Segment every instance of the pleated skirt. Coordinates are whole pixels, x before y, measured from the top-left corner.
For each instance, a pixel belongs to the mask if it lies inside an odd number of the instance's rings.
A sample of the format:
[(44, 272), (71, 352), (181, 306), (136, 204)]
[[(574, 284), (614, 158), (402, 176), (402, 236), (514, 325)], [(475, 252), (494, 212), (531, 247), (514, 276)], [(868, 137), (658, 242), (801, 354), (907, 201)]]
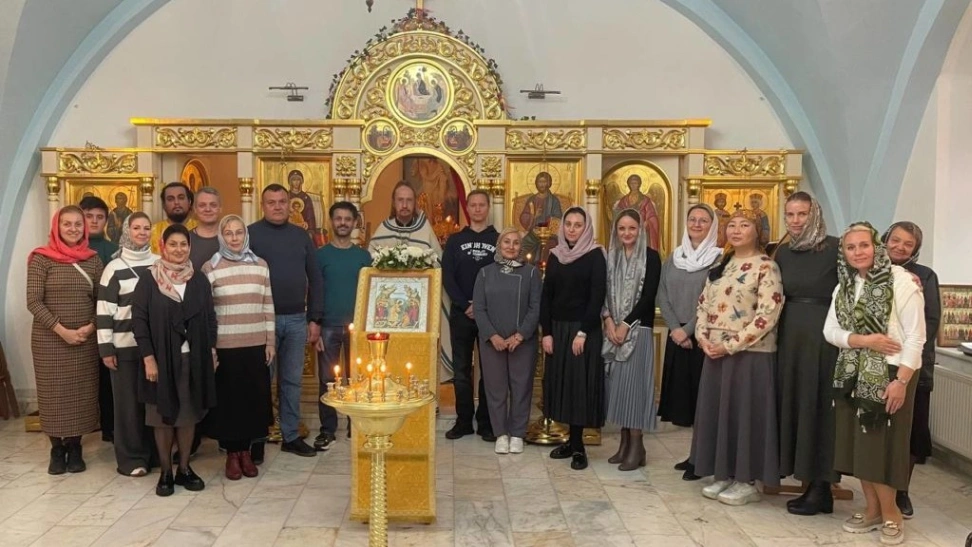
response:
[(705, 355), (699, 347), (696, 339), (692, 337), (693, 349), (684, 349), (669, 338), (666, 344), (660, 398), (658, 408), (658, 415), (661, 420), (683, 427), (690, 427), (694, 424), (698, 393)]
[(603, 427), (605, 420), (605, 379), (604, 362), (601, 355), (603, 335), (600, 329), (588, 333), (584, 349), (581, 355), (575, 356), (571, 349), (574, 336), (581, 328), (581, 322), (568, 322), (552, 321), (552, 333), (554, 349), (552, 354), (546, 356), (543, 383), (544, 412), (547, 417), (564, 424), (588, 427)]
[(775, 353), (743, 351), (714, 360), (705, 357), (700, 385), (690, 459), (695, 466), (695, 473), (700, 476), (714, 476), (716, 480), (732, 479), (742, 482), (759, 480), (768, 485), (775, 486), (780, 484), (775, 371)]
[(606, 362), (607, 409), (606, 421), (625, 428), (638, 429), (647, 432), (655, 430), (655, 417), (654, 346), (652, 329), (645, 327), (637, 327), (638, 337), (634, 350), (628, 360), (621, 362)]

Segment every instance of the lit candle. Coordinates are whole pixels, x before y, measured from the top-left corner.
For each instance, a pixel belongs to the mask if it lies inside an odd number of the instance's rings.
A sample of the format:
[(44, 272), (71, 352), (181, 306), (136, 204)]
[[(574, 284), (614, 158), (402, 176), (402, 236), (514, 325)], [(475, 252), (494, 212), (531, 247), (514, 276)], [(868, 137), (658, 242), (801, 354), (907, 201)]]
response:
[(341, 385), (341, 368), (339, 365), (335, 365), (333, 371), (334, 369), (334, 377), (336, 381), (337, 385)]
[(383, 395), (385, 394), (385, 380), (386, 366), (383, 362), (379, 367), (379, 374), (380, 390)]
[(366, 368), (366, 371), (368, 375), (368, 379), (369, 383), (368, 389), (369, 393), (372, 389), (373, 373), (373, 367), (371, 363), (369, 363)]
[(405, 366), (406, 367), (407, 377), (409, 381), (411, 381), (411, 377), (412, 365), (410, 362), (407, 362)]
[(531, 261), (532, 257), (532, 255), (531, 253), (527, 253), (526, 257), (526, 261), (528, 262)]
[(348, 327), (348, 331), (351, 332), (355, 331), (354, 330), (354, 323), (350, 323)]

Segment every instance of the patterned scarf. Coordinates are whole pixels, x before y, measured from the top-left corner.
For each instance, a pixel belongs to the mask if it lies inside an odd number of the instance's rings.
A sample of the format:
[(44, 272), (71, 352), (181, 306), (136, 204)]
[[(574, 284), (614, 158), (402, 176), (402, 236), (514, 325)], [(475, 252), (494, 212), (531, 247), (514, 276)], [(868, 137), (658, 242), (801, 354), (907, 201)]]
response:
[[(248, 230), (244, 221), (240, 216), (231, 214), (226, 216), (220, 221), (217, 234), (219, 245), (219, 251), (215, 253), (211, 259), (211, 265), (215, 268), (223, 257), (231, 261), (249, 263), (257, 263), (259, 259), (255, 253), (250, 249), (250, 238)], [(228, 222), (236, 220), (243, 226), (245, 233), (243, 245), (241, 251), (237, 252), (232, 251), (228, 246), (223, 235), (223, 231)]]
[[(607, 261), (607, 286), (605, 306), (617, 324), (621, 319), (629, 314), (641, 296), (646, 270), (647, 248), (647, 235), (645, 230), (639, 229), (633, 251), (630, 257), (626, 256), (624, 245), (617, 236), (617, 225), (625, 212), (630, 212), (636, 217), (638, 226), (642, 226), (639, 213), (633, 209), (627, 209), (618, 213), (613, 226), (610, 248)], [(631, 328), (627, 337), (619, 347), (605, 337), (602, 348), (602, 355), (608, 362), (626, 362), (634, 351), (638, 336), (637, 322)]]
[(149, 267), (152, 275), (158, 285), (160, 292), (176, 302), (181, 303), (183, 300), (173, 285), (186, 283), (192, 278), (194, 271), (192, 264), (187, 253), (185, 261), (181, 263), (170, 262), (167, 258), (165, 248), (163, 245), (161, 258)]
[[(859, 222), (851, 225), (842, 237), (840, 247), (844, 248), (844, 238), (853, 231), (859, 231), (862, 225), (869, 230), (874, 248), (874, 261), (868, 272), (859, 298), (855, 300), (855, 279), (859, 274), (855, 269), (850, 267), (843, 251), (838, 254), (838, 289), (834, 302), (836, 315), (841, 328), (850, 332), (863, 335), (879, 333), (886, 335), (893, 302), (893, 281), (890, 258), (875, 229), (868, 222)], [(865, 348), (855, 349), (841, 349), (834, 373), (834, 385), (836, 396), (848, 399), (856, 408), (860, 423), (864, 432), (888, 419), (883, 395), (889, 384), (888, 366), (884, 354)]]
[(496, 251), (494, 255), (494, 261), (500, 265), (501, 273), (508, 274), (512, 273), (514, 269), (521, 267), (523, 263), (515, 259), (507, 259), (502, 256), (500, 248), (503, 238), (510, 233), (515, 233), (519, 236), (519, 231), (513, 227), (507, 227), (499, 234), (496, 245)]
[(112, 258), (123, 258), (124, 260), (139, 261), (147, 259), (151, 254), (150, 243), (146, 242), (143, 246), (137, 246), (134, 242), (131, 237), (130, 229), (131, 215), (122, 222), (122, 232), (118, 244), (119, 248), (112, 256)]
[(827, 238), (827, 230), (826, 226), (819, 203), (816, 199), (811, 198), (810, 210), (803, 230), (797, 237), (792, 237), (787, 233), (790, 245), (790, 249), (794, 251), (806, 251), (815, 249)]

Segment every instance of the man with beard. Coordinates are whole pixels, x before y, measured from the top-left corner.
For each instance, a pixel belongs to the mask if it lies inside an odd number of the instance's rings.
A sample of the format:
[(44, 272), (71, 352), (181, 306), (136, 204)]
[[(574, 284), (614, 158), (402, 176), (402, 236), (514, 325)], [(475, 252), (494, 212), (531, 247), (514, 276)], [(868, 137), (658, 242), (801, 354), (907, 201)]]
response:
[(153, 254), (161, 254), (162, 233), (172, 224), (183, 224), (187, 229), (191, 230), (196, 227), (196, 220), (189, 217), (194, 200), (194, 194), (186, 185), (180, 182), (168, 183), (161, 191), (161, 197), (166, 218), (157, 222), (153, 225), (150, 243)]
[[(346, 201), (340, 201), (333, 204), (329, 210), (333, 236), (329, 243), (316, 251), (316, 259), (324, 281), (323, 306), (323, 320), (320, 337), (316, 346), (318, 354), (319, 397), (324, 395), (327, 383), (335, 381), (334, 366), (338, 363), (342, 348), (344, 352), (341, 374), (348, 375), (350, 368), (350, 334), (348, 328), (353, 318), (359, 271), (371, 265), (372, 259), (367, 251), (352, 243), (351, 234), (359, 215), (356, 205)], [(335, 441), (335, 434), (337, 427), (337, 414), (334, 408), (321, 403), (319, 398), (320, 432), (313, 444), (315, 449), (322, 451), (330, 449)]]
[[(893, 264), (901, 266), (917, 277), (920, 282), (924, 297), (924, 309), (926, 328), (926, 341), (922, 353), (922, 360), (914, 404), (910, 448), (910, 470), (912, 474), (916, 463), (924, 464), (927, 457), (931, 456), (932, 446), (929, 424), (930, 396), (934, 386), (935, 345), (941, 317), (941, 307), (938, 276), (931, 268), (917, 263), (923, 237), (922, 229), (912, 222), (903, 221), (895, 223), (887, 230), (882, 238), (887, 247), (889, 256)], [(908, 491), (897, 491), (896, 502), (904, 518), (909, 519), (913, 517), (914, 511)]]
[(434, 250), (437, 255), (441, 258), (442, 251), (437, 238), (424, 212), (415, 210), (416, 197), (414, 189), (407, 183), (403, 181), (396, 184), (392, 197), (392, 209), (390, 217), (379, 225), (370, 241), (369, 250), (373, 253), (380, 247), (393, 247), (399, 244)]

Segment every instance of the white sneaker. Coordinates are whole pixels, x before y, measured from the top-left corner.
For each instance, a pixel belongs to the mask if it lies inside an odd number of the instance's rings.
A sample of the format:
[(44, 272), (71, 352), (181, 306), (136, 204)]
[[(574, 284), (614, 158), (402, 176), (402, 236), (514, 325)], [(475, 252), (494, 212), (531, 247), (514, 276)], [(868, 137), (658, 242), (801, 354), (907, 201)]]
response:
[(511, 437), (509, 445), (509, 452), (513, 454), (519, 454), (523, 452), (524, 446), (524, 442), (523, 438), (515, 437)]
[(500, 435), (495, 442), (494, 452), (498, 454), (508, 454), (510, 451), (510, 437), (507, 435)]
[(727, 489), (733, 484), (733, 480), (726, 480), (722, 481), (716, 481), (702, 489), (702, 495), (709, 499), (717, 499), (721, 493)]
[(719, 494), (717, 498), (721, 503), (733, 506), (740, 506), (745, 505), (751, 502), (756, 502), (760, 501), (761, 497), (757, 488), (752, 484), (740, 482), (735, 482), (732, 486)]

